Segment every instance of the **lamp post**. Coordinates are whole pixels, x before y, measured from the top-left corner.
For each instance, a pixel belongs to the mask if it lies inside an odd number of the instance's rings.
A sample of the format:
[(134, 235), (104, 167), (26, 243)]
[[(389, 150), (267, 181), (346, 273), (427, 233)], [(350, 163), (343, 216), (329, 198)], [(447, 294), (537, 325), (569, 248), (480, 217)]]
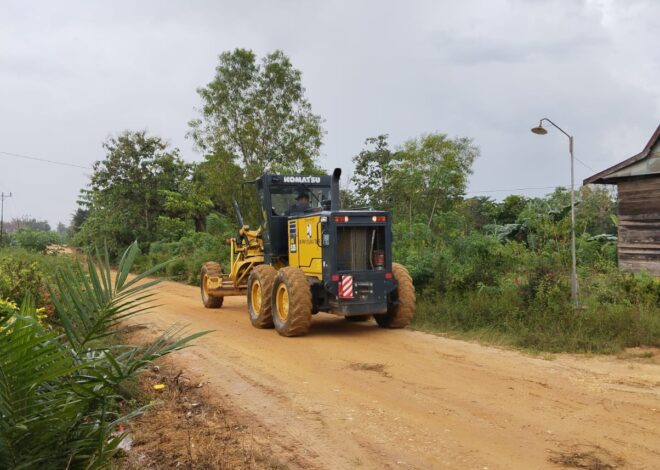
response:
[(534, 134), (541, 135), (547, 134), (547, 129), (543, 127), (543, 122), (545, 121), (553, 126), (569, 138), (569, 151), (571, 159), (571, 246), (572, 262), (571, 285), (571, 290), (572, 302), (576, 308), (579, 306), (579, 297), (577, 273), (576, 250), (575, 219), (574, 183), (574, 138), (548, 118), (542, 118), (539, 122), (538, 126), (531, 129)]

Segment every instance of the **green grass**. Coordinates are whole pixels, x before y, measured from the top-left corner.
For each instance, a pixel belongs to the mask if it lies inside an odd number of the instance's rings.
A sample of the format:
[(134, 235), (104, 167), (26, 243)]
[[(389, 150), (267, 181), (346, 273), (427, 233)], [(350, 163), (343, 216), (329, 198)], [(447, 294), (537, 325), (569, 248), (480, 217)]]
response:
[(583, 300), (583, 307), (575, 310), (566, 299), (557, 298), (554, 302), (542, 302), (537, 299), (527, 300), (515, 289), (496, 292), (486, 290), (444, 294), (422, 293), (418, 299), (417, 312), (412, 325), (415, 329), (497, 345), (514, 347), (540, 352), (616, 353), (627, 347), (640, 346), (660, 346), (660, 309), (656, 303), (646, 297), (635, 299), (633, 293), (625, 299), (616, 298), (616, 302), (603, 302), (593, 293), (587, 293)]

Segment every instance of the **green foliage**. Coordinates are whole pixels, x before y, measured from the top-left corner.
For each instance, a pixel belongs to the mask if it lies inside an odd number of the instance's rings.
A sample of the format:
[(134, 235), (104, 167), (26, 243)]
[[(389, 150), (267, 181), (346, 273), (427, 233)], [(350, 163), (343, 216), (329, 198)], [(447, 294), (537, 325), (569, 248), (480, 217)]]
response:
[(0, 299), (8, 300), (18, 304), (28, 295), (33, 298), (38, 308), (49, 306), (49, 295), (46, 288), (47, 284), (53, 281), (53, 277), (57, 269), (71, 264), (71, 259), (67, 257), (42, 254), (18, 248), (8, 248), (0, 250)]
[(484, 230), (486, 226), (495, 224), (500, 205), (489, 197), (481, 196), (464, 199), (456, 204), (456, 210), (462, 215), (465, 220), (466, 226), (480, 231)]
[(73, 268), (59, 270), (55, 277), (56, 285), (51, 292), (65, 334), (61, 334), (37, 321), (35, 305), (28, 295), (19, 311), (0, 318), (0, 416), (0, 468), (108, 468), (125, 433), (116, 433), (118, 425), (139, 414), (142, 409), (127, 414), (119, 406), (122, 384), (131, 379), (155, 359), (183, 347), (190, 341), (204, 333), (182, 337), (179, 330), (169, 330), (154, 341), (144, 346), (109, 345), (107, 338), (123, 330), (121, 320), (148, 310), (153, 294), (148, 290), (158, 282), (145, 279), (162, 265), (133, 278), (129, 278), (129, 272), (138, 253), (137, 244), (132, 244), (121, 259), (116, 277), (111, 273), (108, 254), (89, 258), (86, 271), (80, 264)]
[(617, 270), (616, 237), (611, 235), (614, 205), (609, 191), (581, 189), (576, 213), (578, 230), (577, 251), (582, 308), (574, 310), (570, 295), (570, 194), (560, 187), (546, 198), (509, 197), (498, 203), (487, 199), (458, 201), (451, 210), (438, 213), (431, 227), (424, 223), (424, 214), (413, 206), (412, 224), (396, 223), (394, 227), (394, 256), (408, 267), (418, 290), (418, 310), (413, 324), (416, 328), (459, 334), (536, 350), (590, 352), (614, 352), (629, 346), (660, 345), (660, 281), (643, 274), (622, 274)]
[(573, 310), (570, 301), (570, 287), (567, 276), (557, 276), (549, 273), (532, 287), (534, 279), (511, 277), (490, 287), (484, 286), (475, 290), (427, 294), (421, 299), (414, 322), (416, 328), (465, 334), (533, 350), (612, 353), (627, 347), (644, 345), (660, 346), (660, 316), (658, 312), (660, 293), (660, 282), (643, 275), (626, 275), (614, 272), (591, 276), (581, 279), (583, 309)]
[(528, 202), (525, 197), (518, 195), (508, 195), (501, 203), (497, 205), (493, 215), (496, 223), (501, 224), (512, 224), (517, 222), (522, 212), (526, 207)]
[(236, 163), (242, 167), (248, 179), (258, 178), (264, 171), (281, 171), (306, 172), (317, 170), (315, 159), (319, 154), (323, 133), (320, 117), (314, 114), (306, 97), (299, 70), (295, 69), (286, 55), (279, 50), (266, 55), (259, 63), (253, 51), (238, 49), (220, 55), (215, 76), (211, 82), (197, 91), (202, 99), (201, 117), (190, 122), (192, 136), (196, 144), (207, 154), (214, 154), (224, 160), (227, 164)]
[(118, 136), (109, 138), (104, 144), (106, 158), (95, 163), (89, 189), (84, 191), (80, 203), (84, 209), (77, 212), (72, 225), (79, 228), (74, 239), (78, 245), (88, 246), (106, 243), (112, 255), (116, 255), (122, 247), (126, 247), (137, 239), (147, 248), (149, 243), (162, 237), (177, 238), (188, 228), (202, 229), (204, 218), (212, 203), (201, 192), (199, 185), (190, 179), (195, 167), (181, 160), (177, 149), (170, 149), (161, 138), (147, 135), (145, 131), (133, 132), (126, 131)]
[(439, 212), (449, 210), (464, 195), (472, 164), (479, 154), (478, 148), (473, 145), (470, 139), (465, 138), (449, 139), (445, 134), (428, 134), (407, 141), (395, 151), (390, 150), (386, 134), (366, 140), (366, 144), (373, 147), (364, 150), (353, 158), (356, 168), (352, 181), (357, 186), (356, 194), (365, 204), (373, 207), (392, 211), (398, 220), (406, 218), (411, 224), (416, 214), (425, 217), (430, 228), (433, 224), (434, 216)]
[[(176, 280), (187, 282), (194, 285), (199, 284), (200, 280), (199, 276), (202, 264), (207, 261), (213, 260), (221, 263), (221, 265), (227, 267), (229, 263), (229, 250), (225, 243), (225, 239), (235, 235), (235, 228), (228, 231), (221, 231), (218, 236), (203, 232), (191, 232), (177, 241), (165, 241), (152, 243), (148, 254), (142, 256), (137, 260), (137, 264), (143, 270), (159, 264), (167, 260), (172, 260), (166, 269), (166, 275)], [(214, 227), (214, 230), (224, 230), (220, 227)]]
[(199, 118), (190, 121), (190, 134), (196, 145), (204, 154), (204, 160), (195, 170), (193, 179), (199, 183), (203, 194), (213, 202), (213, 210), (228, 216), (233, 214), (232, 204), (235, 199), (242, 203), (243, 214), (247, 223), (256, 225), (258, 218), (256, 194), (253, 186), (242, 186), (241, 182), (254, 180), (266, 172), (318, 174), (324, 173), (317, 165), (323, 134), (321, 118), (313, 113), (311, 106), (305, 95), (301, 72), (293, 67), (288, 57), (281, 51), (272, 52), (260, 60), (249, 50), (237, 49), (221, 53), (213, 80), (204, 87), (197, 89), (202, 101)]
[(369, 146), (352, 159), (356, 167), (351, 181), (356, 185), (355, 198), (363, 204), (376, 208), (384, 208), (389, 207), (388, 183), (394, 162), (395, 156), (388, 143), (388, 135), (384, 134), (366, 139), (365, 145)]
[(41, 252), (45, 252), (49, 245), (58, 244), (62, 242), (62, 237), (57, 232), (49, 231), (26, 229), (20, 229), (11, 235), (11, 243), (12, 245), (32, 251)]

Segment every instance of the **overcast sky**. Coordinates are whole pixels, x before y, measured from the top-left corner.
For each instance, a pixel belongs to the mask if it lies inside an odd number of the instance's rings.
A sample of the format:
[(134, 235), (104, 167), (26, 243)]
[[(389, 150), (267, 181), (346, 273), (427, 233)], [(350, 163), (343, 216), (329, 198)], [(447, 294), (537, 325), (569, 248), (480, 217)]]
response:
[[(355, 1), (115, 1), (1, 1), (0, 6), (0, 151), (66, 162), (86, 167), (104, 156), (101, 142), (124, 129), (145, 129), (170, 141), (189, 161), (201, 159), (184, 133), (200, 102), (195, 89), (211, 80), (219, 53), (239, 47), (251, 49), (259, 55), (282, 48), (303, 75), (303, 82), (315, 112), (324, 118), (326, 132), (321, 163), (327, 170), (339, 165), (350, 174), (352, 156), (362, 149), (365, 138), (388, 132), (394, 145), (422, 133), (437, 132), (473, 138), (481, 150), (469, 187), (471, 193), (502, 197), (511, 192), (538, 196), (550, 191), (536, 188), (569, 184), (570, 172), (566, 137), (555, 131), (541, 138), (528, 131), (545, 115), (575, 135), (576, 156), (595, 172), (577, 162), (576, 177), (578, 181), (640, 151), (660, 121), (660, 1), (611, 0)], [(25, 215), (68, 224), (79, 190), (88, 183), (88, 170), (32, 161), (0, 154), (0, 191), (15, 193), (5, 204), (5, 219)]]

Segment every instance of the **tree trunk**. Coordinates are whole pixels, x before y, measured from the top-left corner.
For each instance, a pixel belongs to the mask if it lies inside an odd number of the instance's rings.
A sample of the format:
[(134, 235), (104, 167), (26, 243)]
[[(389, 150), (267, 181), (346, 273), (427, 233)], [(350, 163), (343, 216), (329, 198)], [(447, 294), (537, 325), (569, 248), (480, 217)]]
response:
[(435, 198), (429, 218), (428, 227), (431, 228), (433, 216), (434, 216), (434, 212), (437, 204), (438, 198), (438, 196), (435, 197), (437, 198)]

